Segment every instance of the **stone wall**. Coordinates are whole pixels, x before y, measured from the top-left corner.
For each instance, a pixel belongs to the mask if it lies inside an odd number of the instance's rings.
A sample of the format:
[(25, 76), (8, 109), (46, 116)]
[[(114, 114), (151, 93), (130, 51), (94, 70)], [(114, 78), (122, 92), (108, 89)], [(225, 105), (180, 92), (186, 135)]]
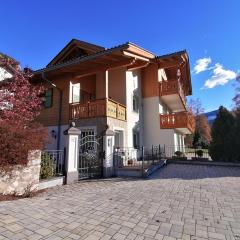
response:
[(34, 190), (38, 188), (40, 171), (41, 155), (41, 151), (34, 151), (29, 154), (28, 159), (29, 157), (28, 165), (23, 167), (18, 165), (13, 167), (12, 171), (8, 173), (4, 172), (0, 172), (0, 194), (16, 194), (20, 195), (25, 193), (24, 192), (28, 189)]

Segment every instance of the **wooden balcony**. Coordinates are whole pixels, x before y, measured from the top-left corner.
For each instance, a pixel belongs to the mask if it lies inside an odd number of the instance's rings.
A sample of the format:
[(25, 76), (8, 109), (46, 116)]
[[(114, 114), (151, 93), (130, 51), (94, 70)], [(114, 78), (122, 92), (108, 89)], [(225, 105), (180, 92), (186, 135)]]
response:
[(92, 101), (85, 103), (74, 103), (70, 104), (70, 113), (69, 111), (70, 116), (70, 120), (77, 119), (89, 118), (104, 117), (110, 117), (121, 120), (126, 121), (126, 108), (125, 106), (114, 101), (110, 99), (97, 99), (99, 100)]
[(183, 89), (181, 83), (177, 80), (171, 80), (167, 81), (163, 81), (158, 84), (160, 84), (159, 89), (159, 94), (163, 102), (173, 111), (185, 111), (186, 109), (186, 100)]
[(186, 111), (182, 112), (180, 112), (168, 114), (161, 114), (160, 117), (160, 125), (161, 129), (176, 129), (183, 133), (184, 134), (190, 134), (194, 132), (195, 128), (195, 120), (194, 116), (190, 113)]

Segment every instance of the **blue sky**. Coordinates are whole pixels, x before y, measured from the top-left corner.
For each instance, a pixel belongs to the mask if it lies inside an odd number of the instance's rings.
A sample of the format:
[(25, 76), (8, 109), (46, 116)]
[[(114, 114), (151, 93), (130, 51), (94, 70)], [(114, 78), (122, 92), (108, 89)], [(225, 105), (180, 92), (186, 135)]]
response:
[[(0, 51), (12, 56), (19, 60), (23, 66), (28, 66), (36, 69), (44, 67), (72, 38), (76, 38), (98, 44), (108, 48), (128, 41), (133, 42), (159, 55), (185, 49), (189, 52), (192, 75), (193, 91), (193, 98), (200, 98), (206, 111), (213, 110), (223, 105), (231, 109), (232, 105), (231, 99), (234, 95), (234, 77), (240, 70), (240, 0), (203, 0), (199, 1), (193, 0), (178, 1), (170, 0), (166, 1), (156, 0), (123, 0), (119, 1), (107, 0), (84, 1), (72, 0), (43, 0), (39, 1), (21, 0), (22, 1), (13, 0), (9, 1), (2, 1), (0, 7), (1, 11), (0, 20)], [(199, 63), (197, 67), (195, 62), (200, 59)]]

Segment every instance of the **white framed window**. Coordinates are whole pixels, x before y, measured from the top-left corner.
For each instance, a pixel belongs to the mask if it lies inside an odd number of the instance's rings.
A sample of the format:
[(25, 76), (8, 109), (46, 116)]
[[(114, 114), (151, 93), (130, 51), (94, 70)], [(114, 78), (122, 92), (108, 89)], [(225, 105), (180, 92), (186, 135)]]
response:
[(77, 84), (72, 84), (72, 103), (79, 103), (80, 101), (80, 83), (75, 83)]

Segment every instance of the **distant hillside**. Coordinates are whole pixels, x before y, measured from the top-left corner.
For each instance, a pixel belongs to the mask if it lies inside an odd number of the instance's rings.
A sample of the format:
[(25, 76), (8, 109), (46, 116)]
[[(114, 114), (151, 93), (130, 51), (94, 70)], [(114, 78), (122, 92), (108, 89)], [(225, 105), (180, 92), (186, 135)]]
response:
[(212, 125), (212, 124), (216, 117), (218, 112), (218, 110), (216, 110), (209, 112), (205, 113), (205, 115), (207, 118), (210, 125)]

